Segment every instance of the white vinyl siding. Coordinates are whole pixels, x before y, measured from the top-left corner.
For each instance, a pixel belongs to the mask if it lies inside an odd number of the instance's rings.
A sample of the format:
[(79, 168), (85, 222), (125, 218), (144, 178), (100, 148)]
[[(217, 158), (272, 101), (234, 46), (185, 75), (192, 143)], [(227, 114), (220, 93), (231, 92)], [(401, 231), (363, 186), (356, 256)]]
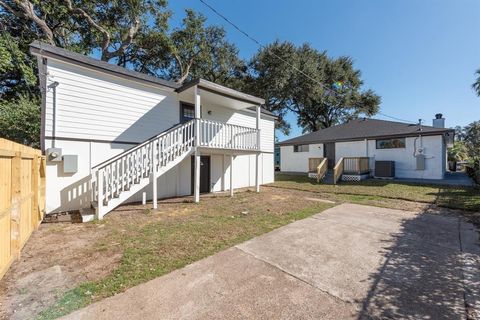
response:
[[(175, 93), (169, 91), (88, 69), (55, 60), (49, 59), (47, 68), (48, 74), (47, 87), (55, 81), (59, 83), (56, 89), (55, 124), (55, 136), (82, 139), (133, 142), (141, 142), (179, 122), (179, 115), (178, 102)], [(53, 122), (53, 102), (54, 92), (53, 88), (48, 88), (47, 92), (45, 121), (45, 136), (52, 136)]]
[[(55, 128), (55, 147), (60, 148), (65, 155), (78, 155), (78, 172), (64, 175), (61, 163), (47, 162), (47, 212), (67, 211), (90, 207), (90, 176), (91, 168), (167, 129), (180, 122), (180, 105), (177, 94), (172, 90), (158, 86), (145, 84), (48, 58), (48, 76), (47, 85), (58, 82), (56, 89)], [(187, 195), (191, 193), (191, 162), (189, 156), (184, 161), (158, 178), (158, 194), (160, 198)], [(273, 156), (274, 142), (274, 118), (262, 115), (260, 126), (261, 130), (261, 148), (263, 152), (260, 156), (261, 183), (272, 183), (274, 178)], [(202, 106), (205, 118), (253, 128), (256, 128), (256, 113), (247, 111), (237, 111), (223, 107)], [(255, 154), (237, 156), (234, 165), (234, 188), (255, 186)], [(222, 155), (212, 155), (211, 172), (212, 191), (218, 191), (229, 188), (229, 157), (227, 156), (222, 168)], [(45, 122), (45, 148), (53, 147), (51, 137), (53, 133), (53, 88), (48, 88), (46, 97)], [(130, 197), (129, 201), (141, 201), (142, 191)], [(150, 200), (152, 197), (152, 188), (148, 186), (144, 190)], [(212, 115), (208, 115), (208, 110), (212, 110)], [(132, 142), (130, 144), (118, 142)]]
[(343, 157), (367, 157), (367, 145), (364, 139), (360, 141), (346, 142), (335, 142), (335, 164)]
[(323, 144), (310, 144), (307, 152), (294, 152), (294, 145), (280, 147), (280, 166), (281, 171), (286, 172), (302, 172), (307, 173), (309, 168), (308, 169), (309, 158), (323, 158)]
[(417, 138), (417, 148), (420, 144), (420, 138), (414, 137), (406, 137), (406, 148), (380, 149), (376, 149), (376, 145), (375, 140), (369, 140), (369, 155), (372, 159), (372, 165), (374, 165), (374, 161), (382, 160), (389, 161), (395, 161), (395, 176), (401, 178), (436, 179), (442, 179), (445, 171), (445, 149), (442, 135), (437, 136), (427, 136), (421, 138), (425, 156), (425, 170), (416, 170), (416, 159), (414, 156), (414, 142)]

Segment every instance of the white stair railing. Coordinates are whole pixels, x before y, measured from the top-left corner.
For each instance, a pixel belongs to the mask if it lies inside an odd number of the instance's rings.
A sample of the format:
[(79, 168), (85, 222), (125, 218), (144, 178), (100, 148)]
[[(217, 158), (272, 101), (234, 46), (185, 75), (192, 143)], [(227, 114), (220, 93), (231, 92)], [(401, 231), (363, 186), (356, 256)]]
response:
[[(170, 164), (191, 150), (195, 145), (194, 120), (188, 122), (174, 127), (148, 140), (143, 143), (120, 154), (92, 168), (92, 187), (93, 193), (92, 198), (97, 204), (97, 214), (100, 219), (112, 209), (132, 195), (129, 191), (136, 186), (141, 187), (149, 183), (149, 177), (154, 172), (159, 173)], [(111, 204), (112, 200), (117, 200), (115, 203)]]
[[(259, 138), (260, 130), (252, 128), (202, 119), (196, 119), (176, 126), (92, 168), (92, 198), (96, 205), (97, 215), (99, 219), (150, 183), (150, 178), (157, 177), (188, 155), (196, 147), (243, 150), (259, 150)], [(195, 127), (198, 123), (199, 129), (199, 140), (195, 140)]]

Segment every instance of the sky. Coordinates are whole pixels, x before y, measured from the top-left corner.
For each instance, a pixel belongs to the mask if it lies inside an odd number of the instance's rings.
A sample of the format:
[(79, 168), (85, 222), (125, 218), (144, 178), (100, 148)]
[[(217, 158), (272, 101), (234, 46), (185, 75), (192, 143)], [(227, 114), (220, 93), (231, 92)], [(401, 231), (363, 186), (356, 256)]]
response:
[[(361, 70), (365, 89), (372, 89), (383, 99), (379, 111), (389, 116), (414, 122), (421, 118), (429, 126), (436, 113), (442, 113), (446, 119), (446, 127), (464, 126), (475, 120), (480, 120), (480, 100), (470, 88), (475, 79), (474, 71), (480, 68), (480, 0), (316, 0), (204, 0), (264, 45), (277, 39), (290, 41), (298, 45), (306, 42), (320, 50), (326, 50), (331, 57), (347, 55), (353, 58), (355, 67)], [(171, 0), (168, 5), (173, 12), (172, 23), (177, 25), (183, 17), (185, 8), (192, 8), (208, 17), (207, 24), (223, 25), (227, 32), (227, 38), (237, 46), (242, 58), (248, 59), (259, 49), (257, 45), (217, 16), (198, 0)], [(296, 124), (296, 117), (291, 113), (287, 118), (293, 129), (288, 137), (277, 131), (278, 141), (301, 135), (302, 131)], [(377, 114), (378, 119), (393, 120)]]

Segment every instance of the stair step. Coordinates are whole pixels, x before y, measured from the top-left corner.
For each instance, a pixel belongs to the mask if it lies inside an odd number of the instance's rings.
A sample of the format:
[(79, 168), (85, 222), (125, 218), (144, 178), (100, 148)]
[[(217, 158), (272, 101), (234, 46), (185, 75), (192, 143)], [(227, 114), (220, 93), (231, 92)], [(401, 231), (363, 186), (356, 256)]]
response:
[(79, 210), (82, 222), (83, 223), (87, 222), (91, 222), (95, 220), (95, 209), (91, 208), (83, 208)]

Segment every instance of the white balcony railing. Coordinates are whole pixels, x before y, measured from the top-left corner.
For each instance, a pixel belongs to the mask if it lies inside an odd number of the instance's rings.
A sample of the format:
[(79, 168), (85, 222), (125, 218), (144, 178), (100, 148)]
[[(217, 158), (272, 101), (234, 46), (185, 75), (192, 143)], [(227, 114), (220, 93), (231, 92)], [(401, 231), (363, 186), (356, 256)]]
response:
[(252, 128), (219, 122), (204, 119), (200, 119), (200, 133), (199, 146), (204, 147), (224, 149), (247, 150), (259, 150), (258, 140), (259, 130)]

